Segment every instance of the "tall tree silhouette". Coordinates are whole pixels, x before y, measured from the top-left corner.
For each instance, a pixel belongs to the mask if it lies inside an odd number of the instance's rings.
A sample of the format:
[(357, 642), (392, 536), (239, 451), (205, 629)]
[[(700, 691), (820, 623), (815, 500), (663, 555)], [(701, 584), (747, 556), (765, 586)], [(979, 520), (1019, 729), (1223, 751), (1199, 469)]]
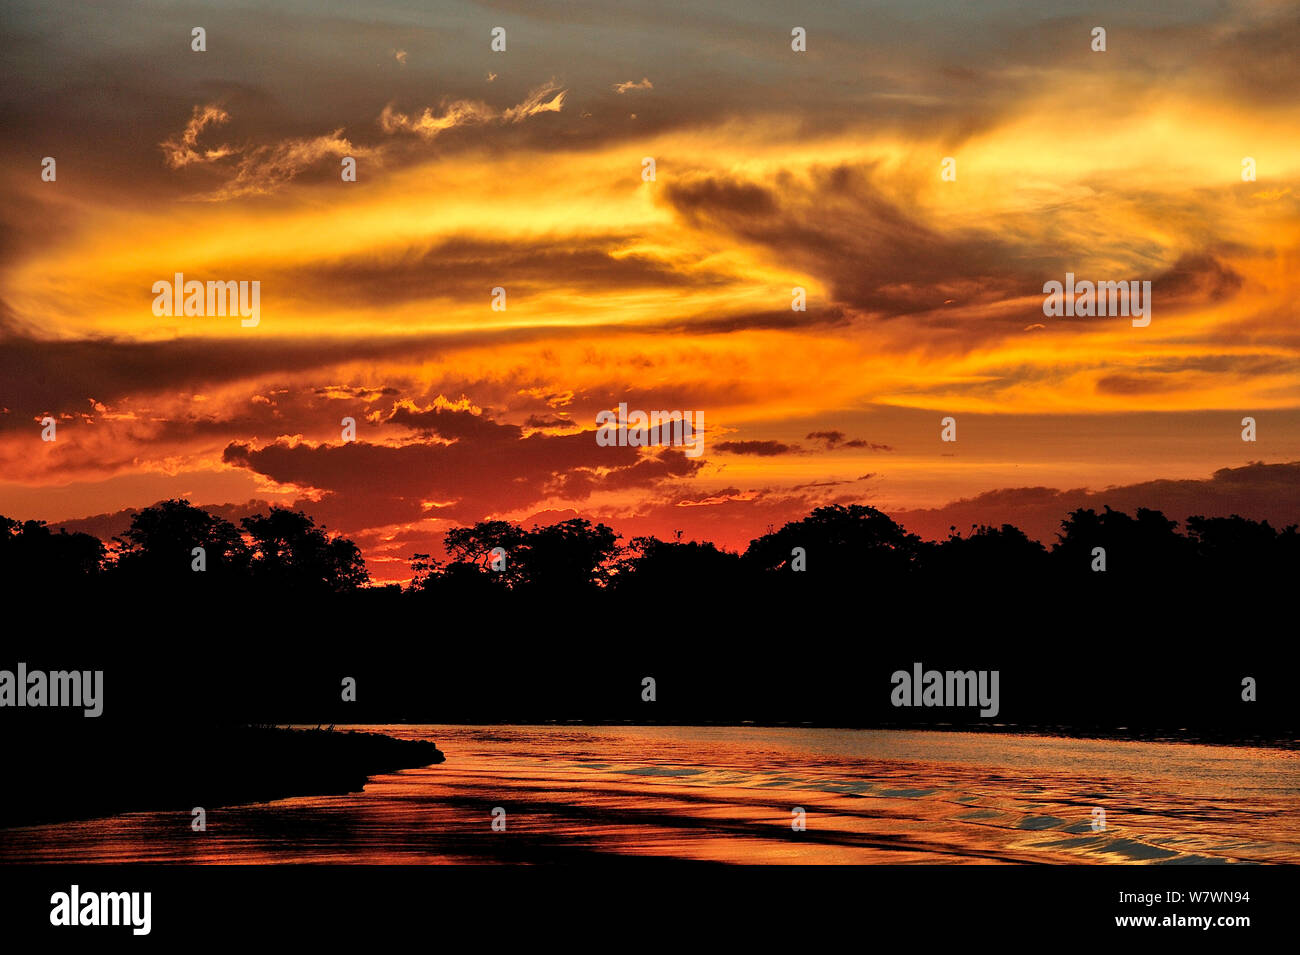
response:
[(306, 514), (281, 507), (272, 507), (267, 515), (253, 515), (242, 520), (242, 526), (252, 540), (253, 550), (251, 569), (259, 583), (292, 589), (335, 591), (353, 590), (369, 582), (369, 576), (359, 549), (355, 543), (341, 536), (331, 537)]
[[(613, 565), (620, 552), (617, 534), (606, 525), (592, 523), (584, 519), (572, 519), (526, 530), (505, 521), (480, 522), (472, 526), (449, 530), (443, 539), (451, 561), (445, 566), (431, 567), (422, 579), (420, 589), (427, 591), (439, 585), (433, 577), (466, 577), (471, 573), (485, 576), (503, 588), (555, 595), (607, 585), (613, 573)], [(493, 553), (499, 547), (504, 553), (504, 570), (493, 569)]]
[(612, 570), (612, 561), (620, 552), (617, 535), (611, 527), (576, 518), (546, 526), (535, 527), (525, 535), (518, 562), (522, 575), (522, 584), (535, 589), (580, 590), (608, 584)]
[[(251, 556), (238, 527), (181, 499), (170, 499), (143, 509), (134, 516), (130, 528), (122, 535), (114, 539), (118, 546), (115, 570), (118, 575), (142, 584), (160, 580), (186, 581), (199, 585), (217, 580), (228, 581), (246, 576)], [(194, 548), (203, 547), (206, 569), (203, 574), (193, 572)]]
[(819, 507), (802, 520), (788, 523), (778, 530), (752, 541), (744, 555), (745, 562), (767, 572), (790, 569), (794, 548), (803, 548), (810, 572), (792, 576), (810, 578), (815, 564), (817, 578), (821, 580), (852, 578), (897, 578), (905, 576), (915, 569), (924, 546), (920, 538), (906, 531), (886, 514), (872, 507), (859, 505)]
[[(526, 533), (517, 525), (504, 521), (481, 521), (469, 527), (453, 528), (444, 534), (444, 545), (451, 559), (443, 573), (450, 576), (471, 580), (471, 573), (484, 572), (493, 584), (508, 587), (521, 581), (522, 568), (519, 562)], [(499, 571), (492, 569), (494, 551), (499, 548), (505, 553), (504, 569)]]

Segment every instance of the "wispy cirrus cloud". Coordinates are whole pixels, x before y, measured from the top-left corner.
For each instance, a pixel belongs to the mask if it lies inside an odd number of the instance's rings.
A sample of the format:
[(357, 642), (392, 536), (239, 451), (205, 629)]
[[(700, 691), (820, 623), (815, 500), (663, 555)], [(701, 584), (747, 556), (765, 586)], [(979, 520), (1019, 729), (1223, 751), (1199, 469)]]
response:
[(180, 133), (160, 144), (166, 164), (173, 169), (183, 168), (192, 164), (216, 162), (235, 153), (236, 149), (227, 145), (200, 150), (197, 139), (206, 128), (227, 123), (230, 118), (229, 113), (217, 104), (194, 105), (191, 118)]
[[(380, 157), (384, 146), (361, 146), (345, 136), (341, 127), (321, 136), (288, 138), (278, 142), (244, 146), (225, 144), (209, 148), (199, 146), (199, 137), (209, 128), (230, 122), (231, 114), (217, 102), (193, 106), (192, 116), (182, 131), (161, 143), (167, 167), (180, 170), (193, 165), (215, 165), (229, 159), (229, 179), (217, 188), (194, 198), (201, 201), (220, 202), (244, 197), (269, 195), (321, 161), (349, 156), (357, 159)], [(552, 81), (535, 88), (519, 103), (500, 111), (480, 101), (458, 100), (447, 105), (437, 115), (430, 107), (413, 116), (399, 112), (390, 104), (383, 108), (377, 122), (385, 134), (409, 133), (429, 141), (450, 128), (496, 123), (517, 124), (545, 112), (561, 112), (567, 92)], [(406, 53), (398, 50), (398, 62), (404, 65)]]
[(447, 104), (437, 113), (429, 106), (417, 115), (398, 112), (391, 103), (385, 106), (379, 118), (379, 125), (385, 133), (411, 133), (429, 141), (447, 130), (457, 127), (498, 122), (509, 124), (519, 123), (532, 116), (547, 112), (558, 112), (562, 110), (567, 91), (551, 81), (531, 90), (522, 102), (503, 110), (498, 110), (481, 101), (457, 100)]
[(620, 94), (624, 94), (631, 91), (642, 90), (649, 90), (654, 88), (652, 82), (647, 78), (643, 78), (640, 82), (632, 81), (620, 82), (613, 86), (614, 91)]
[(210, 148), (199, 147), (198, 139), (207, 128), (230, 122), (230, 113), (217, 102), (194, 106), (190, 120), (179, 134), (161, 143), (166, 164), (172, 169), (183, 169), (190, 166), (216, 164), (231, 158), (228, 180), (212, 192), (193, 197), (202, 201), (223, 201), (240, 197), (270, 194), (305, 170), (327, 157), (368, 156), (372, 151), (355, 145), (342, 135), (341, 128), (323, 136), (287, 139), (279, 142), (252, 146), (223, 145)]
[(324, 136), (302, 139), (292, 139), (253, 149), (240, 158), (235, 168), (233, 178), (212, 193), (198, 198), (208, 201), (221, 201), (248, 196), (268, 195), (293, 179), (306, 169), (327, 158), (340, 158), (346, 156), (361, 158), (372, 154), (372, 150), (359, 148), (342, 135), (342, 128)]

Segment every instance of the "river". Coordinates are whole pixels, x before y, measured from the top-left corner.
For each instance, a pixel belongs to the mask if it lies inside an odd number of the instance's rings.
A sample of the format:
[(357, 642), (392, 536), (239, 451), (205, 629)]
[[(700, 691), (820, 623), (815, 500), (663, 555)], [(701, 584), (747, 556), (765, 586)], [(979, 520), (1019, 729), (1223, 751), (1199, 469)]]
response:
[(193, 831), (190, 812), (149, 812), (0, 831), (0, 862), (354, 863), (577, 862), (624, 858), (664, 858), (739, 863), (1073, 863), (1300, 862), (1300, 753), (1288, 750), (981, 733), (750, 727), (472, 726), (355, 726), (400, 737), (434, 739), (448, 758), (444, 764), (374, 777), (361, 793), (207, 809), (207, 831)]

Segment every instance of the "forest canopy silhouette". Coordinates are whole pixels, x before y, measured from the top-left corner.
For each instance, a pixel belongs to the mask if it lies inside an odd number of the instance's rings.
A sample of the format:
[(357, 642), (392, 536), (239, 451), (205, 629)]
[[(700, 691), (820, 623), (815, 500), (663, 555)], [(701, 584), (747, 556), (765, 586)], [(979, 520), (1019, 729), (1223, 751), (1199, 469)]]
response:
[[(890, 673), (915, 666), (998, 671), (1007, 690), (997, 724), (1083, 733), (1174, 731), (1212, 740), (1295, 739), (1292, 696), (1284, 689), (1243, 704), (1241, 680), (1295, 672), (1287, 589), (1300, 569), (1300, 533), (1242, 517), (1190, 518), (1183, 527), (1156, 511), (1075, 510), (1048, 547), (1013, 526), (953, 528), (943, 540), (925, 541), (875, 507), (822, 506), (731, 551), (707, 542), (640, 536), (625, 541), (608, 525), (580, 518), (526, 528), (508, 521), (484, 521), (446, 531), (443, 554), (412, 554), (409, 583), (373, 585), (358, 546), (298, 511), (276, 508), (231, 522), (182, 500), (167, 500), (138, 512), (127, 530), (110, 540), (0, 518), (0, 568), (16, 609), (34, 593), (47, 596), (50, 608), (22, 660), (35, 669), (67, 668), (70, 648), (82, 647), (78, 666), (105, 670), (112, 694), (106, 712), (134, 728), (165, 714), (171, 719), (317, 723), (758, 722), (840, 726), (982, 726), (977, 709), (901, 713), (890, 704)], [(1204, 651), (1224, 641), (1239, 648), (1239, 664), (1209, 667)], [(344, 676), (362, 688), (354, 702), (339, 695)], [(647, 675), (659, 681), (653, 706), (641, 696)], [(1106, 571), (1094, 570), (1097, 549), (1106, 551)], [(199, 546), (206, 554), (205, 570), (193, 570)]]
[[(29, 579), (103, 585), (130, 590), (140, 587), (249, 589), (324, 594), (380, 590), (420, 599), (492, 597), (506, 594), (556, 597), (599, 591), (657, 591), (702, 584), (714, 591), (762, 587), (764, 593), (861, 581), (987, 581), (992, 578), (1042, 584), (1093, 578), (1290, 577), (1300, 568), (1300, 535), (1295, 524), (1280, 529), (1241, 516), (1188, 518), (1184, 529), (1158, 511), (1140, 508), (1132, 515), (1110, 509), (1078, 509), (1067, 515), (1050, 549), (1011, 525), (951, 528), (948, 538), (926, 542), (879, 510), (864, 505), (828, 505), (751, 541), (743, 552), (727, 551), (707, 542), (635, 537), (624, 543), (610, 526), (578, 518), (527, 529), (508, 521), (484, 521), (445, 532), (445, 555), (414, 554), (408, 586), (373, 586), (357, 544), (316, 524), (308, 514), (278, 506), (233, 523), (175, 498), (139, 511), (126, 532), (106, 543), (89, 534), (52, 531), (44, 522), (0, 517), (0, 572), (10, 586)], [(1096, 558), (1104, 551), (1104, 574)]]

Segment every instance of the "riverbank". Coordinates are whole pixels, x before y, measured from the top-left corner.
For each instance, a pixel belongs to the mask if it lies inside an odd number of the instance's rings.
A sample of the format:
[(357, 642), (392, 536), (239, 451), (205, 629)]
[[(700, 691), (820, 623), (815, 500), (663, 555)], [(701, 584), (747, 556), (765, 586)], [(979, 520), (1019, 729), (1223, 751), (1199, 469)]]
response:
[(0, 813), (0, 828), (93, 818), (128, 812), (205, 809), (300, 796), (342, 794), (361, 791), (371, 776), (442, 763), (446, 757), (431, 740), (400, 740), (384, 734), (265, 726), (172, 726), (164, 728), (101, 729), (88, 720), (80, 734), (23, 734), (7, 748), (6, 761), (13, 772)]

